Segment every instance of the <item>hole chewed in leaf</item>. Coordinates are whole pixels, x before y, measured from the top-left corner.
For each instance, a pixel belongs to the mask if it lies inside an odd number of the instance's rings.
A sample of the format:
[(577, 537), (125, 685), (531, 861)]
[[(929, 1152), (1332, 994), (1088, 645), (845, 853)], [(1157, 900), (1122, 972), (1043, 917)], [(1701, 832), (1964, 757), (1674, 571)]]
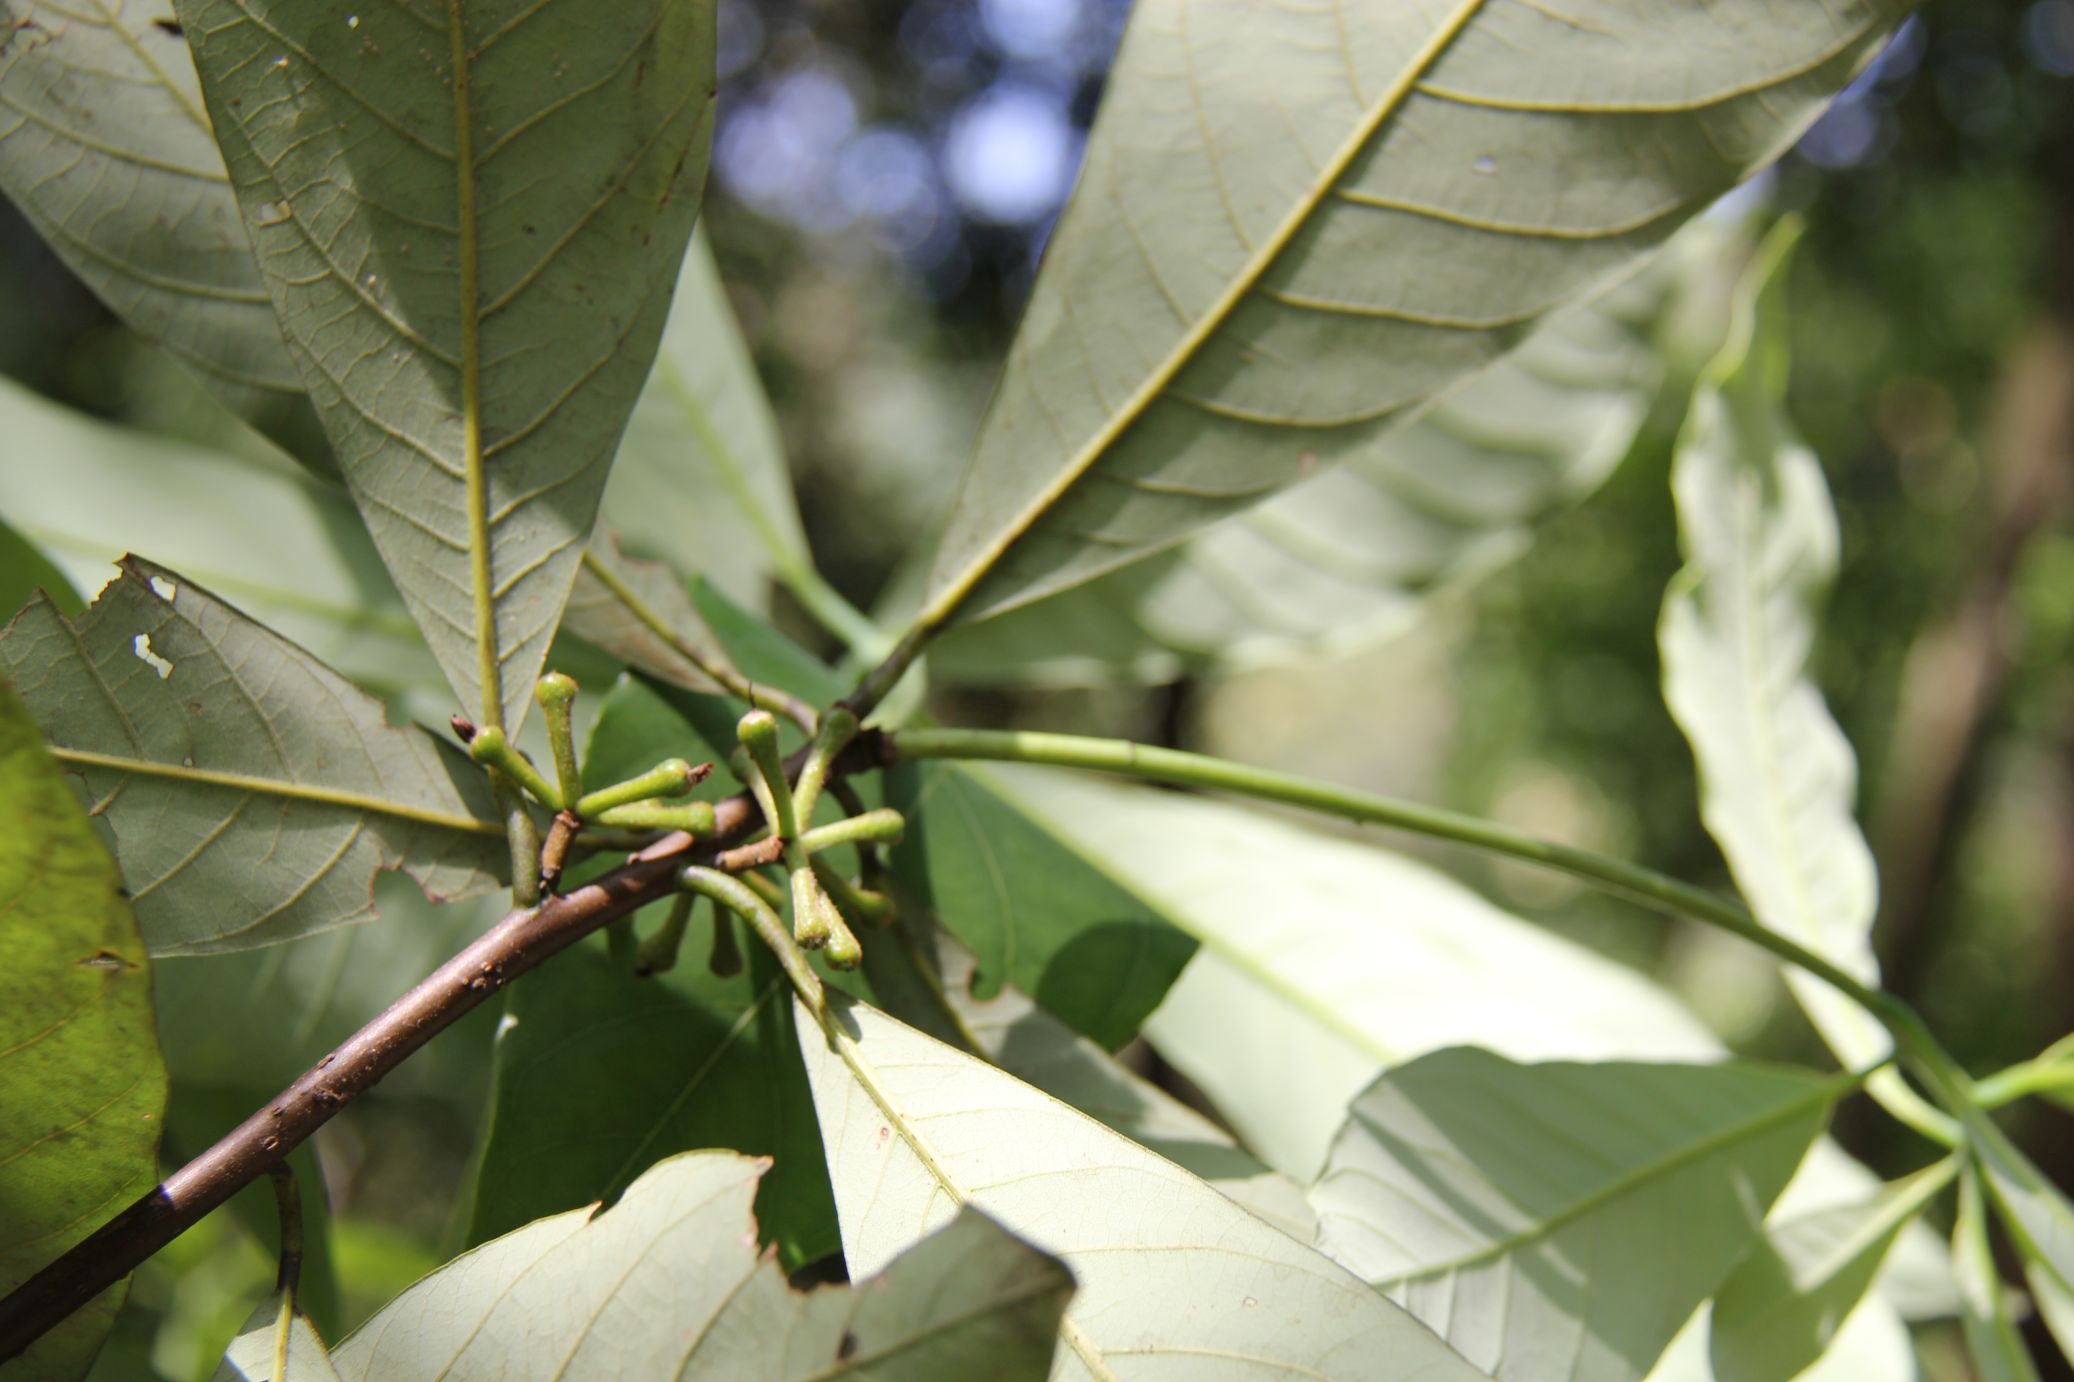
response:
[(161, 680), (168, 678), (173, 670), (173, 664), (153, 651), (149, 633), (140, 633), (133, 638), (132, 646), (136, 656), (154, 669)]

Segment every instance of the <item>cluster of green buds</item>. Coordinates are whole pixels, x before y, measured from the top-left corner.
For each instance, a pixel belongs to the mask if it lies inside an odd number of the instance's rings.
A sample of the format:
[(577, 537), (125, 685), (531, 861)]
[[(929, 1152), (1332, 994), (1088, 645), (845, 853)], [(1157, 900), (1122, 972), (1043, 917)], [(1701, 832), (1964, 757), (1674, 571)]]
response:
[[(737, 731), (741, 748), (737, 769), (758, 803), (787, 875), (789, 896), (762, 896), (760, 875), (745, 875), (744, 881), (763, 907), (773, 910), (790, 900), (793, 941), (802, 949), (822, 951), (833, 968), (854, 969), (861, 961), (863, 951), (849, 920), (880, 924), (890, 919), (891, 905), (884, 895), (852, 882), (818, 856), (839, 845), (873, 846), (897, 841), (905, 824), (899, 813), (888, 809), (857, 812), (827, 826), (811, 829), (812, 815), (828, 783), (837, 758), (859, 730), (856, 716), (840, 705), (821, 715), (796, 780), (789, 779), (780, 754), (777, 722), (767, 711), (753, 710), (741, 719)], [(703, 870), (687, 870), (686, 886), (740, 911), (741, 894), (731, 888), (724, 897), (709, 886)], [(756, 925), (760, 916), (746, 917)]]
[(542, 709), (555, 772), (552, 782), (494, 726), (477, 727), (457, 716), (452, 727), (476, 762), (503, 775), (526, 795), (556, 814), (540, 856), (540, 882), (551, 891), (562, 873), (570, 845), (581, 830), (589, 826), (645, 831), (676, 830), (704, 839), (715, 832), (715, 813), (711, 802), (674, 802), (692, 791), (711, 772), (712, 764), (695, 765), (675, 757), (627, 780), (585, 793), (573, 737), (572, 706), (579, 687), (571, 677), (551, 672), (536, 682), (536, 698)]

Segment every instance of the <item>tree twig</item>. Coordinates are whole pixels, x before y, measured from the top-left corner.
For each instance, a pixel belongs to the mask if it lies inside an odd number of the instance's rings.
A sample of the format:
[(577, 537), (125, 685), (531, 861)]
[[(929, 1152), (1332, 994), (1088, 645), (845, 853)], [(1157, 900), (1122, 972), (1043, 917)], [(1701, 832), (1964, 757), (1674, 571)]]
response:
[[(763, 826), (762, 815), (745, 793), (716, 803), (716, 838), (699, 843), (681, 832), (666, 836), (603, 877), (533, 908), (514, 911), (438, 968), (223, 1138), (0, 1300), (0, 1363), (14, 1357), (247, 1185), (268, 1174), (314, 1132), (437, 1035), (521, 975), (609, 923), (673, 892), (687, 864), (719, 864), (760, 857), (761, 849), (729, 856), (728, 846)], [(845, 773), (873, 768), (881, 763), (878, 734), (860, 735), (836, 767)], [(801, 754), (787, 768), (797, 772)]]

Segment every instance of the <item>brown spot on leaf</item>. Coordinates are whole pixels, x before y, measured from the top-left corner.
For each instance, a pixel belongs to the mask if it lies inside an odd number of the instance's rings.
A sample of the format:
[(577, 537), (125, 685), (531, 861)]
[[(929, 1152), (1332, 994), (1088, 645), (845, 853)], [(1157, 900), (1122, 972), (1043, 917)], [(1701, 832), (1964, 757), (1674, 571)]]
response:
[(82, 958), (75, 962), (77, 966), (108, 971), (120, 971), (135, 968), (134, 964), (112, 951), (101, 949), (91, 955)]

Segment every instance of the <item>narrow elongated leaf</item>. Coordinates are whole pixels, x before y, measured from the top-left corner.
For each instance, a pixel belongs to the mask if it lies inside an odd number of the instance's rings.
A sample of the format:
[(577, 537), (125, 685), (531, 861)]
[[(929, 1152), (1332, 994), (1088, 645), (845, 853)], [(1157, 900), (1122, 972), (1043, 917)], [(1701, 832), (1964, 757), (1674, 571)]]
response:
[(1442, 1334), (1464, 1357), (1506, 1382), (1639, 1378), (1756, 1239), (1767, 1208), (1787, 1183), (1849, 1082), (1793, 1071), (1731, 1066), (1656, 1066), (1631, 1063), (1518, 1065), (1485, 1051), (1458, 1047), (1429, 1055), (1382, 1076), (1355, 1104), (1312, 1196), (1327, 1250)]
[(1710, 1339), (1714, 1373), (1719, 1382), (1788, 1382), (1826, 1353), (1872, 1285), (1889, 1252), (1903, 1231), (1958, 1173), (1959, 1161), (1950, 1159), (1886, 1188), (1873, 1200), (1770, 1224), (1756, 1248), (1721, 1288), (1713, 1308)]
[(647, 1173), (602, 1215), (576, 1210), (531, 1224), (459, 1257), (390, 1303), (338, 1347), (332, 1362), (345, 1382), (572, 1377), (754, 1379), (783, 1382), (844, 1378), (952, 1382), (981, 1375), (1017, 1382), (1045, 1376), (1059, 1315), (1074, 1286), (1065, 1268), (976, 1215), (964, 1215), (860, 1286), (795, 1294), (772, 1262), (758, 1256), (750, 1203), (763, 1163), (726, 1153), (698, 1152), (670, 1159)]
[(713, 96), (712, 4), (650, 0), (598, 10), (506, 0), (455, 0), (431, 13), (415, 5), (372, 6), (349, 15), (288, 0), (179, 0), (178, 6), (268, 292), (353, 495), (427, 640), (464, 704), (516, 723), (522, 716), (594, 519), (607, 471), (660, 335), (703, 185)]
[(988, 769), (931, 765), (891, 775), (888, 802), (907, 815), (908, 831), (892, 857), (901, 883), (978, 955), (978, 997), (987, 998), (1005, 982), (1015, 984), (1076, 1029), (1112, 1050), (1134, 1037), (1197, 947), (1143, 890), (1126, 886), (1066, 840), (1017, 799), (1018, 778)]
[(700, 230), (692, 236), (654, 365), (629, 422), (603, 498), (603, 513), (635, 556), (678, 561), (751, 610), (767, 607), (771, 579), (788, 582), (811, 565), (778, 429), (704, 235)]
[(930, 675), (941, 682), (1075, 684), (1119, 679), (1166, 680), (1194, 669), (1246, 667), (1347, 652), (1383, 641), (1409, 627), (1432, 591), (1469, 582), (1522, 551), (1535, 525), (1595, 490), (1630, 449), (1661, 372), (1661, 362), (1643, 334), (1663, 288), (1654, 283), (1624, 285), (1598, 304), (1565, 313), (1419, 418), (1337, 468), (1307, 479), (1244, 513), (1225, 518), (1178, 547), (1006, 614), (958, 629), (930, 647)]
[(1366, 0), (1310, 9), (1221, 1), (1138, 7), (1122, 43), (1076, 193), (1055, 233), (933, 574), (922, 626), (991, 613), (1062, 588), (1170, 544), (1326, 464), (1356, 456), (1443, 391), (1513, 346), (1533, 321), (1605, 284), (1706, 203), (1786, 148), (1906, 11), (1902, 0), (1862, 0), (1783, 11), (1761, 0), (1641, 8), (1599, 0), (1567, 6), (1462, 0), (1424, 7)]
[[(1659, 631), (1666, 701), (1694, 749), (1702, 787), (1702, 815), (1758, 920), (1873, 985), (1879, 977), (1870, 939), (1878, 889), (1872, 856), (1853, 814), (1856, 761), (1807, 670), (1816, 630), (1814, 607), (1835, 574), (1837, 525), (1818, 461), (1794, 433), (1785, 415), (1784, 262), (1792, 241), (1791, 231), (1772, 236), (1740, 288), (1729, 339), (1697, 387), (1674, 463), (1673, 484), (1686, 563), (1667, 594)], [(1878, 1061), (1892, 1042), (1870, 1015), (1814, 977), (1789, 969), (1786, 981), (1841, 1059), (1854, 1066)]]
[(989, 768), (990, 775), (1013, 786), (1019, 807), (1083, 858), (1132, 888), (1203, 945), (1146, 1028), (1163, 1055), (1203, 1088), (1248, 1146), (1275, 1168), (1306, 1182), (1314, 1177), (1352, 1099), (1381, 1070), (1447, 1045), (1478, 1044), (1522, 1058), (1715, 1060), (1722, 1048), (1677, 1002), (1642, 976), (1512, 917), (1433, 870), (1373, 847), (1326, 837), (1265, 815), (1213, 801), (1106, 785), (1055, 770)]
[(0, 1), (0, 188), (69, 266), (123, 321), (191, 367), (236, 409), (298, 398), (304, 387), (285, 351), (203, 103), (197, 79), (170, 0), (88, 0), (80, 5), (38, 0)]
[(708, 665), (729, 661), (696, 611), (683, 579), (670, 567), (658, 561), (629, 558), (620, 550), (615, 534), (601, 527), (579, 569), (564, 615), (564, 628), (620, 661), (677, 686), (703, 693), (717, 693), (720, 689), (687, 653), (687, 649)]
[(379, 703), (297, 648), (179, 575), (131, 558), (90, 610), (68, 621), (42, 599), (29, 605), (0, 636), (0, 670), (17, 685), (58, 759), (79, 778), (90, 810), (109, 824), (146, 944), (159, 955), (240, 949), (372, 918), (372, 878), (379, 869), (402, 869), (434, 896), (463, 897), (495, 887), (509, 860), (481, 772), (456, 749), (415, 728), (390, 728)]
[(93, 420), (0, 378), (0, 501), (0, 511), (53, 560), (80, 592), (95, 593), (114, 576), (114, 564), (126, 551), (140, 554), (221, 592), (257, 619), (356, 681), (385, 688), (439, 691), (438, 703), (452, 713), (451, 694), (419, 636), (349, 499), (335, 487), (312, 481), (283, 456), (272, 466)]
[(2067, 1357), (2074, 1360), (2074, 1202), (1980, 1112), (1972, 1116), (1972, 1138), (1989, 1198), (2018, 1250), (2041, 1314)]
[(1267, 1226), (1186, 1172), (1027, 1085), (831, 990), (823, 1014), (798, 1004), (799, 1029), (842, 1218), (844, 1247), (853, 1277), (878, 1269), (928, 1230), (971, 1205), (1066, 1262), (1080, 1288), (1061, 1326), (1054, 1378), (1241, 1377), (1280, 1374), (1334, 1378), (1470, 1378), (1476, 1376), (1418, 1324), (1323, 1256)]
[[(153, 1183), (167, 1083), (153, 1028), (149, 969), (115, 866), (44, 747), (27, 707), (0, 682), (0, 956), (0, 1191), (0, 1296), (8, 1293), (107, 1219)], [(113, 1320), (125, 1288), (113, 1287), (50, 1332), (4, 1372), (29, 1382), (83, 1375)]]
[(2038, 1373), (2009, 1310), (2009, 1295), (2000, 1278), (1989, 1237), (1987, 1210), (1978, 1174), (1969, 1167), (1961, 1182), (1958, 1213), (1954, 1228), (1953, 1255), (1957, 1269), (1963, 1307), (1962, 1321), (1968, 1352), (1982, 1382), (2037, 1382)]

